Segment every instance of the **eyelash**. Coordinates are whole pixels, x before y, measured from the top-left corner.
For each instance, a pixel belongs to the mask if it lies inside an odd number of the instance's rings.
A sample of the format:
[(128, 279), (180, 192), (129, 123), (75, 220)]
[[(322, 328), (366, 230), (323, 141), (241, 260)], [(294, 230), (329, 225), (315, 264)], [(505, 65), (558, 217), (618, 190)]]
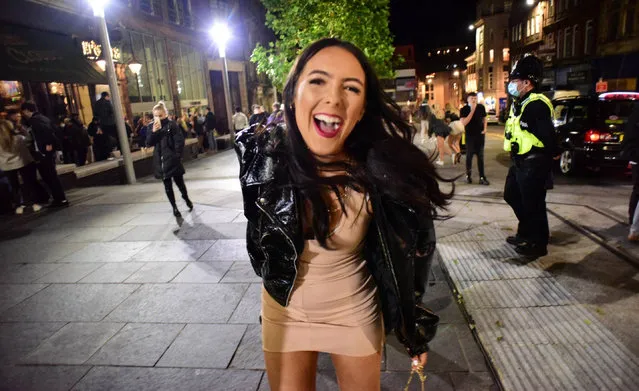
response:
[[(361, 91), (359, 88), (353, 86), (346, 86), (345, 89), (360, 95)], [(317, 78), (318, 79), (314, 79), (310, 80), (310, 84), (322, 85), (326, 83), (325, 82), (323, 79)]]

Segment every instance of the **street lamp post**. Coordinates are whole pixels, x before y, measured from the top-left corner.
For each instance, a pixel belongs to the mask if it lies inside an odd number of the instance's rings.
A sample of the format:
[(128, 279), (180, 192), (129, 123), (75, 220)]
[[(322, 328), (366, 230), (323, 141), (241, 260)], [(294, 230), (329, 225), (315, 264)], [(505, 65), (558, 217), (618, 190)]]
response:
[(211, 36), (218, 46), (219, 55), (223, 63), (223, 84), (225, 100), (227, 119), (229, 130), (231, 143), (234, 143), (234, 127), (233, 127), (230, 91), (227, 59), (225, 53), (226, 45), (231, 35), (228, 26), (224, 23), (216, 23), (210, 31)]
[(108, 0), (89, 0), (90, 5), (92, 6), (94, 15), (98, 20), (102, 44), (102, 51), (106, 65), (106, 71), (114, 108), (117, 131), (122, 153), (126, 177), (129, 184), (135, 184), (136, 180), (132, 157), (130, 150), (122, 109), (120, 93), (118, 87), (116, 74), (112, 56), (112, 50), (108, 34), (106, 21), (104, 15), (104, 8)]

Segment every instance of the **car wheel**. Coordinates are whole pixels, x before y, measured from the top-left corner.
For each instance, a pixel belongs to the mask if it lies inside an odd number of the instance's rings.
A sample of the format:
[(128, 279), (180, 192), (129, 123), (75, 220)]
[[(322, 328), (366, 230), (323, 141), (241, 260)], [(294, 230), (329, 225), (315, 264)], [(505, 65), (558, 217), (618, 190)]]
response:
[(573, 175), (577, 171), (575, 163), (576, 163), (575, 154), (573, 150), (566, 150), (562, 152), (559, 160), (559, 164), (561, 173), (565, 175)]

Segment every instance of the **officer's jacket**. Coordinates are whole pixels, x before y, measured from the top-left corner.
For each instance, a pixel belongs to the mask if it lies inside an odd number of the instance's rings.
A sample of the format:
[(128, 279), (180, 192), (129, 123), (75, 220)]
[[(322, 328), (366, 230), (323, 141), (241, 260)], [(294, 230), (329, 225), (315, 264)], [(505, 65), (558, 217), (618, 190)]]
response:
[(550, 112), (549, 121), (552, 117), (553, 107), (551, 102), (547, 97), (542, 94), (536, 93), (530, 93), (521, 103), (521, 107), (516, 114), (516, 103), (512, 103), (509, 117), (506, 123), (505, 128), (504, 150), (513, 152), (515, 154), (523, 155), (528, 153), (534, 148), (541, 149), (545, 147), (544, 143), (536, 136), (534, 132), (527, 130), (531, 127), (529, 123), (522, 124), (521, 118), (526, 108), (530, 103), (538, 101), (542, 102), (549, 108)]
[[(278, 158), (267, 152), (283, 141), (285, 130), (284, 125), (278, 125), (262, 133), (254, 134), (255, 127), (239, 132), (236, 138), (236, 150), (240, 164), (240, 179), (244, 202), (244, 212), (247, 219), (247, 249), (255, 273), (262, 277), (265, 289), (280, 305), (287, 306), (297, 274), (297, 262), (304, 248), (304, 241), (301, 212), (303, 208), (299, 193), (290, 185), (290, 177)], [(394, 331), (412, 357), (428, 351), (428, 342), (434, 337), (438, 318), (435, 314), (416, 304), (414, 285), (427, 283), (427, 272), (416, 276), (415, 269), (428, 271), (435, 246), (435, 232), (431, 217), (418, 216), (414, 210), (372, 191), (369, 195), (372, 206), (373, 218), (366, 237), (364, 255), (369, 269), (377, 285), (386, 331)]]

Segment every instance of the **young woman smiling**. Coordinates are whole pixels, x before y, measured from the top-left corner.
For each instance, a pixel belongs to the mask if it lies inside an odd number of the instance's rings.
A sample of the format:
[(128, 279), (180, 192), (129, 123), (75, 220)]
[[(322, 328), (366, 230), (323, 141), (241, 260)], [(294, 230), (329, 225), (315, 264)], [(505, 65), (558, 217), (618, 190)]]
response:
[(438, 317), (420, 305), (435, 245), (434, 220), (452, 195), (442, 193), (438, 184), (439, 177), (428, 157), (412, 144), (413, 128), (400, 117), (399, 107), (383, 92), (376, 74), (362, 51), (350, 43), (334, 39), (323, 39), (312, 44), (302, 52), (292, 69), (283, 92), (285, 123), (261, 129), (253, 127), (238, 134), (236, 148), (240, 162), (240, 177), (247, 220), (247, 248), (254, 270), (263, 280), (261, 320), (263, 349), (271, 390), (314, 390), (318, 352), (330, 352), (341, 390), (378, 390), (380, 386), (380, 364), (385, 332), (394, 331), (416, 366), (424, 366), (427, 360), (428, 343), (434, 336)]

